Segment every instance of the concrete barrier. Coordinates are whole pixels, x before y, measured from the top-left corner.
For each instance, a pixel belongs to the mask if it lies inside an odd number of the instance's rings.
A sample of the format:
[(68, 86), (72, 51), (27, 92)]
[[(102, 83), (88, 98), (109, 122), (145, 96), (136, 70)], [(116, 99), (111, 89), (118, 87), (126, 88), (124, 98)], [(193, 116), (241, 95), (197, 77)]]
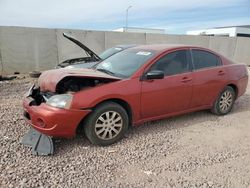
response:
[(234, 55), (233, 59), (237, 62), (244, 63), (250, 66), (250, 38), (244, 38), (238, 37), (237, 40), (235, 48)]
[(234, 58), (234, 54), (236, 46), (236, 42), (237, 38), (233, 37), (210, 37), (209, 44), (209, 48), (231, 59), (233, 59)]
[(209, 48), (209, 42), (210, 38), (207, 36), (195, 36), (181, 35), (180, 38), (180, 43), (183, 44), (191, 45), (207, 48)]
[(116, 45), (123, 44), (146, 44), (146, 34), (140, 33), (132, 33), (114, 32), (105, 32), (105, 49), (112, 47)]
[(57, 63), (70, 58), (81, 57), (85, 55), (81, 49), (70, 41), (62, 36), (62, 32), (67, 32), (74, 36), (91, 49), (98, 54), (106, 49), (119, 44), (155, 44), (159, 43), (174, 44), (187, 44), (209, 48), (237, 62), (243, 62), (250, 66), (250, 38), (234, 37), (221, 37), (174, 35), (155, 34), (135, 33), (123, 33), (119, 32), (75, 30), (67, 29), (54, 29), (36, 28), (14, 27), (10, 27), (0, 26), (0, 60), (3, 64), (4, 68), (4, 74), (12, 74), (15, 72), (26, 73), (35, 70), (39, 70), (39, 71), (53, 68)]
[(72, 30), (65, 30), (60, 29), (56, 30), (57, 41), (59, 62), (61, 62), (67, 59), (72, 58), (79, 57), (83, 57), (85, 54), (83, 50), (78, 46), (64, 37), (63, 37), (62, 33), (64, 32), (68, 33), (76, 38), (85, 45), (98, 54), (105, 50), (105, 32), (99, 31), (92, 31)]
[(172, 35), (156, 34), (146, 34), (146, 44), (178, 44), (182, 43), (180, 41), (180, 35)]
[(57, 49), (56, 38), (55, 31), (50, 29), (23, 28), (15, 27), (0, 27), (0, 46), (1, 60), (3, 64), (4, 69), (3, 74), (12, 74), (15, 72), (26, 73), (33, 70), (44, 70), (52, 68), (58, 62)]

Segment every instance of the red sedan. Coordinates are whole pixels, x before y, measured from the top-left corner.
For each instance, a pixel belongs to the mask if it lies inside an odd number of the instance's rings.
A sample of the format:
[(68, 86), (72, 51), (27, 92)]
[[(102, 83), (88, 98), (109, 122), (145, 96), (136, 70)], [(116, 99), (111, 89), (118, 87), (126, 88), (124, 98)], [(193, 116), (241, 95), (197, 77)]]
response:
[(236, 64), (219, 54), (204, 48), (189, 46), (167, 45), (146, 45), (131, 48), (116, 54), (98, 64), (92, 69), (63, 69), (46, 71), (40, 77), (37, 86), (31, 88), (28, 95), (23, 101), (24, 111), (24, 115), (27, 119), (30, 125), (39, 132), (52, 137), (71, 137), (75, 136), (77, 127), (82, 126), (86, 136), (91, 143), (101, 145), (109, 145), (121, 139), (129, 126), (142, 124), (143, 122), (165, 118), (177, 115), (200, 110), (209, 109), (216, 115), (224, 115), (230, 112), (236, 99), (242, 95), (246, 90), (248, 79), (248, 73), (246, 65), (242, 64)]

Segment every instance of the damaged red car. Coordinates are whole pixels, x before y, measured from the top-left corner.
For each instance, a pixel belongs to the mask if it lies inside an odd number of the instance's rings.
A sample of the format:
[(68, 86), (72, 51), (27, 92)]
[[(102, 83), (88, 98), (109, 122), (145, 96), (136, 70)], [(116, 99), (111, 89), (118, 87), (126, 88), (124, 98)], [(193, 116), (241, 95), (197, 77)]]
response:
[(23, 102), (24, 114), (28, 122), (38, 133), (52, 137), (74, 137), (79, 126), (83, 127), (85, 135), (91, 143), (99, 145), (107, 145), (112, 144), (121, 139), (129, 126), (142, 124), (143, 122), (165, 118), (199, 110), (209, 109), (215, 114), (220, 115), (224, 115), (230, 112), (236, 99), (245, 93), (248, 81), (248, 73), (246, 65), (242, 64), (236, 64), (219, 54), (207, 49), (193, 46), (165, 45), (145, 45), (127, 49), (108, 58), (101, 62), (91, 69), (66, 69), (50, 70), (43, 73), (38, 80), (38, 85), (31, 88), (28, 93)]

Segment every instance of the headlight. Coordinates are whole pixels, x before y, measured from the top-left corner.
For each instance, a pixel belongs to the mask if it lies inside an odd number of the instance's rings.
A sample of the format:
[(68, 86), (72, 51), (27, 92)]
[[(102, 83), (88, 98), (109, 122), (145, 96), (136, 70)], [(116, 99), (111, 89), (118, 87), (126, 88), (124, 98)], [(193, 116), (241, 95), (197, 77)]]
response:
[(72, 99), (72, 95), (68, 94), (62, 94), (60, 95), (55, 95), (49, 98), (46, 103), (51, 106), (59, 108), (69, 109), (71, 104)]

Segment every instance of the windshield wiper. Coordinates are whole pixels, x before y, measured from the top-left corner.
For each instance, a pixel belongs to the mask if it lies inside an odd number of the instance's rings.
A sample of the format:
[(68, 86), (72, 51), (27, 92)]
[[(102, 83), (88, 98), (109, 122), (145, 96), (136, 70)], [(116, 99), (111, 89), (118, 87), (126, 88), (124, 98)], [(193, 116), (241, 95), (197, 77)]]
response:
[(106, 69), (98, 68), (99, 69), (95, 69), (101, 72), (103, 72), (110, 75), (114, 75), (116, 74)]

